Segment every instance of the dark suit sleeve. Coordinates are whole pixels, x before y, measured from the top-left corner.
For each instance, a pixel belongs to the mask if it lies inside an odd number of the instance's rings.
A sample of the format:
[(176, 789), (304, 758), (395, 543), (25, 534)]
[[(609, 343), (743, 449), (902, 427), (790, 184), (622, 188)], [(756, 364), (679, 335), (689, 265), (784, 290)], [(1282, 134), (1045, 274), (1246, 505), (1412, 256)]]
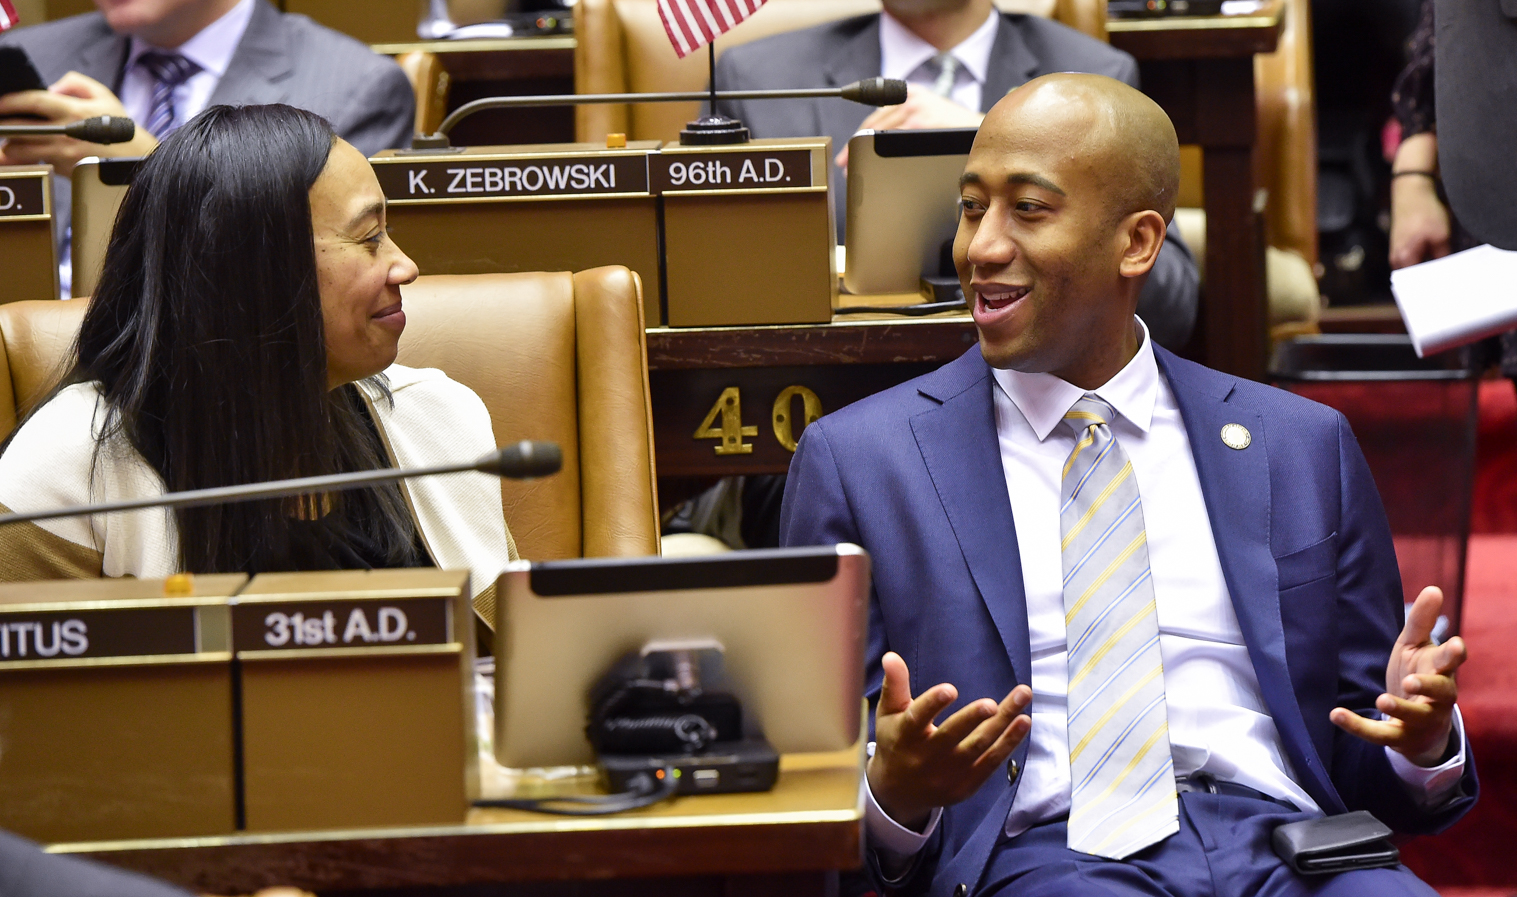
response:
[(1180, 351), (1190, 341), (1199, 308), (1199, 271), (1191, 250), (1181, 237), (1178, 228), (1172, 224), (1167, 231), (1164, 245), (1140, 294), (1137, 310), (1157, 344), (1173, 351)]
[(351, 120), (344, 120), (337, 128), (341, 136), (367, 157), (385, 149), (406, 149), (410, 147), (415, 126), (415, 96), (408, 78), (397, 64), (384, 64), (351, 106)]
[[(861, 541), (839, 467), (820, 420), (805, 429), (789, 468), (781, 514), (780, 543), (785, 547), (824, 545)], [(865, 873), (877, 893), (901, 894), (919, 892), (926, 884), (925, 870), (932, 867), (932, 860), (941, 851), (942, 825), (899, 878), (887, 879), (876, 854), (871, 849), (866, 856)], [(871, 587), (865, 685), (870, 707), (870, 740), (874, 737), (873, 712), (878, 700), (882, 681), (881, 659), (890, 646), (886, 644), (879, 600)]]
[[(1345, 419), (1338, 414), (1338, 432), (1341, 502), (1337, 571), (1338, 591), (1339, 676), (1338, 705), (1366, 714), (1373, 713), (1375, 699), (1384, 691), (1387, 658), (1402, 626), (1402, 587), (1389, 526), (1367, 463)], [(1390, 765), (1384, 749), (1334, 727), (1332, 779), (1349, 810), (1366, 809), (1395, 830), (1407, 834), (1432, 834), (1451, 826), (1474, 802), (1478, 789), (1473, 757), (1466, 742), (1466, 772), (1454, 798), (1431, 813), (1417, 808)]]
[(5, 832), (0, 832), (0, 895), (7, 897), (162, 897), (191, 897), (188, 893), (161, 881), (89, 861), (45, 853), (35, 844)]

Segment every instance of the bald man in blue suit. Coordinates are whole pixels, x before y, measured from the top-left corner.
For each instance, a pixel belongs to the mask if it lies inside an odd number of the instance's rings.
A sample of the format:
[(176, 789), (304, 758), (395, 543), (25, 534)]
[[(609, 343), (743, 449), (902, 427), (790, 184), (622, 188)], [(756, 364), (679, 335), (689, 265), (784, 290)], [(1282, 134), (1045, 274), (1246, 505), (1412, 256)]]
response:
[[(1434, 893), (1403, 867), (1370, 869), (1308, 879), (1290, 870), (1271, 850), (1271, 833), (1278, 824), (1363, 809), (1406, 835), (1441, 831), (1466, 812), (1478, 792), (1474, 766), (1458, 720), (1454, 674), (1466, 655), (1462, 641), (1430, 642), (1442, 594), (1426, 589), (1403, 624), (1403, 596), (1388, 524), (1363, 457), (1342, 415), (1296, 396), (1200, 367), (1156, 347), (1134, 314), (1138, 293), (1164, 239), (1179, 179), (1174, 128), (1156, 105), (1119, 81), (1094, 75), (1050, 75), (1017, 89), (995, 106), (979, 133), (964, 176), (955, 261), (979, 331), (979, 346), (937, 371), (828, 415), (805, 429), (790, 470), (780, 533), (788, 546), (856, 542), (874, 557), (868, 679), (876, 708), (875, 747), (869, 765), (869, 867), (880, 888), (937, 895), (1000, 894), (1305, 895)], [(1078, 431), (1063, 422), (1078, 401), (1098, 403), (1138, 485), (1160, 647), (1172, 773), (1156, 778), (1158, 792), (1174, 786), (1170, 825), (1144, 846), (1114, 858), (1078, 848), (1068, 821), (1072, 808), (1066, 629), (1062, 589), (1060, 478), (1079, 453)]]

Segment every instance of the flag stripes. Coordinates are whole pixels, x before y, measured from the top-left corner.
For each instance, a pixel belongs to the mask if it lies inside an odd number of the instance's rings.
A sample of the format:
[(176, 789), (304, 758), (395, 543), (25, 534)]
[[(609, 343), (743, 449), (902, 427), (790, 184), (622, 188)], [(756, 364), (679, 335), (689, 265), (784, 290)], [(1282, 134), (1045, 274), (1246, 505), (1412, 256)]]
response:
[(0, 33), (18, 24), (19, 19), (13, 4), (10, 0), (0, 0)]
[[(658, 9), (662, 23), (678, 56), (682, 58), (708, 44), (741, 22), (763, 5), (766, 0), (658, 0)], [(0, 0), (3, 4), (9, 0)]]

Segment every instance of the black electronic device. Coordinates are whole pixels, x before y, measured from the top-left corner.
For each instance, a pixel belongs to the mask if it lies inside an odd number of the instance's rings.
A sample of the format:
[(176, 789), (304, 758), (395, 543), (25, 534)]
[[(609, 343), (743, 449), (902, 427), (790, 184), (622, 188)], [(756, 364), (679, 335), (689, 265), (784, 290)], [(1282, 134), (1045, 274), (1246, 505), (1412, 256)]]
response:
[[(13, 46), (0, 47), (0, 96), (22, 91), (37, 90), (45, 90), (47, 85), (24, 49)], [(28, 120), (44, 120), (40, 116), (30, 115), (15, 115), (14, 118)]]
[(714, 645), (652, 646), (625, 656), (592, 688), (586, 733), (597, 752), (597, 760), (607, 791), (613, 794), (629, 791), (646, 776), (672, 770), (674, 793), (721, 793), (769, 790), (778, 778), (778, 754), (761, 736), (743, 737), (742, 707), (726, 682), (721, 647)]

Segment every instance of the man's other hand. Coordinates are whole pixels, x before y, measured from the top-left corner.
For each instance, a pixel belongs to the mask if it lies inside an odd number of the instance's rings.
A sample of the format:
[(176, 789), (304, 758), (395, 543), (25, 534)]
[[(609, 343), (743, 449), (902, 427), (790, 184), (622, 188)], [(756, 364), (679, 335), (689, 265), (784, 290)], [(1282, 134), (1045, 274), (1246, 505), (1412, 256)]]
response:
[[(983, 114), (968, 109), (926, 88), (909, 84), (907, 101), (901, 105), (881, 107), (870, 114), (860, 126), (859, 130), (906, 130), (960, 128), (978, 128), (984, 118)], [(835, 158), (835, 165), (846, 170), (848, 162), (848, 148), (846, 144)]]
[(1375, 744), (1393, 748), (1421, 767), (1437, 766), (1448, 751), (1457, 694), (1456, 671), (1468, 657), (1463, 639), (1456, 637), (1441, 645), (1432, 644), (1431, 633), (1441, 611), (1444, 596), (1438, 587), (1424, 589), (1411, 608), (1403, 630), (1394, 647), (1387, 668), (1387, 692), (1376, 699), (1376, 708), (1388, 717), (1384, 721), (1368, 719), (1339, 706), (1330, 712), (1330, 719), (1342, 729)]
[(951, 805), (970, 797), (1008, 758), (1030, 731), (1030, 718), (1022, 713), (1031, 701), (1031, 689), (1025, 685), (1017, 686), (999, 705), (987, 697), (964, 706), (938, 726), (932, 720), (958, 697), (952, 684), (939, 684), (913, 700), (906, 663), (898, 654), (889, 651), (882, 660), (884, 677), (876, 714), (876, 750), (866, 769), (870, 788), (879, 807), (901, 825), (920, 831), (934, 808)]
[[(127, 117), (120, 100), (103, 84), (77, 72), (68, 72), (47, 90), (23, 91), (0, 96), (0, 124), (47, 124), (62, 125), (103, 115)], [(125, 143), (105, 145), (89, 143), (60, 135), (8, 138), (0, 149), (0, 165), (50, 163), (58, 175), (68, 176), (80, 159), (90, 156), (144, 156), (157, 146), (157, 140), (139, 124), (134, 139)], [(18, 115), (34, 115), (46, 120), (41, 122), (13, 119)]]

